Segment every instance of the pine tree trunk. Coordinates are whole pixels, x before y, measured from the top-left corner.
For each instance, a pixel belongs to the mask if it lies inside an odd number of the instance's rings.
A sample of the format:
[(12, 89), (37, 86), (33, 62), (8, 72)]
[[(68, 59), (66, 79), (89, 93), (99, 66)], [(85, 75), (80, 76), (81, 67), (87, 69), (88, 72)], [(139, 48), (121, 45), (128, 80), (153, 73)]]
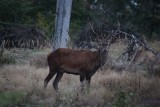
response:
[(54, 50), (58, 48), (66, 48), (67, 46), (69, 36), (68, 34), (69, 30), (70, 16), (71, 14), (72, 0), (57, 0), (56, 13), (55, 27), (55, 31), (53, 41), (53, 50)]

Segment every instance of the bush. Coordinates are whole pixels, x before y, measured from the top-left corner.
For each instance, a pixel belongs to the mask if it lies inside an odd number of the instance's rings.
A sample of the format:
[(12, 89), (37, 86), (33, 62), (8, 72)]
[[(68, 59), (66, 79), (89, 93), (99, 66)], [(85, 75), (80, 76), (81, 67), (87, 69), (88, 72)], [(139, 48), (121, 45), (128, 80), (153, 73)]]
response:
[(8, 56), (4, 56), (0, 57), (0, 65), (5, 64), (15, 64), (16, 62), (14, 57)]

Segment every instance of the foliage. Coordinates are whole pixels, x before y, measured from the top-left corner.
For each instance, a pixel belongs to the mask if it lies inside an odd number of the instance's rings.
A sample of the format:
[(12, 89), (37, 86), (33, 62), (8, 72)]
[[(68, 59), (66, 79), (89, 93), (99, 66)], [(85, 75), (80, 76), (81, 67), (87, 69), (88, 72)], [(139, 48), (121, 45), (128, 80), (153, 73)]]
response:
[[(55, 4), (56, 4), (55, 0), (48, 0), (47, 2), (44, 0), (34, 0), (36, 1), (30, 0), (15, 0), (17, 1), (9, 0), (0, 0), (0, 14), (1, 14), (0, 18), (0, 22), (11, 23), (15, 24), (30, 25), (35, 25), (39, 27), (44, 31), (45, 31), (46, 35), (51, 36), (51, 33), (53, 33), (54, 20), (55, 14), (54, 16), (55, 10)], [(3, 28), (2, 25), (0, 25), (0, 28)]]
[[(142, 34), (151, 38), (153, 34), (159, 35), (160, 27), (159, 25), (160, 21), (158, 17), (160, 16), (160, 12), (158, 8), (158, 4), (160, 4), (157, 0), (151, 0), (147, 2), (143, 0), (105, 0), (98, 0), (97, 5), (102, 5), (103, 7), (103, 9), (98, 11), (103, 11), (101, 12), (103, 16), (103, 17), (100, 18), (104, 20), (102, 22), (114, 23), (118, 20), (123, 28), (123, 29), (127, 30), (129, 29), (135, 32), (138, 32)], [(146, 7), (147, 5), (147, 9)]]
[[(84, 27), (87, 23), (88, 19), (90, 16), (90, 11), (87, 10), (85, 4), (86, 3), (82, 0), (73, 0), (73, 4), (71, 16), (70, 32), (71, 34), (76, 33), (77, 33), (77, 30), (79, 32), (83, 26)], [(70, 37), (75, 38), (73, 36)]]
[[(159, 0), (146, 0), (148, 1), (142, 0), (73, 0), (72, 11), (71, 17), (70, 32), (71, 38), (78, 38), (76, 37), (78, 36), (74, 34), (79, 32), (87, 25), (89, 21), (96, 23), (96, 25), (107, 22), (110, 26), (118, 22), (119, 21), (121, 25), (122, 28), (126, 30), (130, 29), (134, 32), (139, 32), (139, 33), (144, 35), (151, 39), (152, 37), (156, 39), (159, 39), (160, 29), (160, 17), (159, 4), (160, 4)], [(39, 27), (44, 31), (45, 31), (46, 35), (50, 37), (53, 35), (56, 10), (56, 0), (4, 0), (0, 0), (0, 22), (27, 25), (35, 25)], [(0, 31), (3, 27), (3, 25), (0, 25)]]
[(37, 13), (36, 20), (36, 25), (41, 28), (45, 33), (46, 31), (46, 36), (47, 34), (50, 38), (51, 37), (53, 32), (54, 20), (53, 21), (54, 17), (54, 15), (51, 10), (48, 14), (50, 14), (50, 18), (49, 16), (50, 19), (48, 19), (48, 17), (43, 14), (39, 12)]

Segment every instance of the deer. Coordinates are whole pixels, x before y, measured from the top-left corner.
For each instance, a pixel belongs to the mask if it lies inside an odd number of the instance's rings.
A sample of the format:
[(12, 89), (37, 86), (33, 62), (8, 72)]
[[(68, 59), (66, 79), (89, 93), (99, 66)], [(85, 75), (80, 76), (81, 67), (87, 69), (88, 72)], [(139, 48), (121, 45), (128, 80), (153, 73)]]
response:
[(98, 69), (104, 65), (107, 59), (108, 47), (107, 45), (100, 44), (102, 45), (98, 47), (96, 51), (86, 50), (81, 49), (79, 50), (72, 49), (66, 48), (59, 48), (52, 52), (48, 54), (47, 60), (49, 68), (49, 73), (47, 77), (45, 78), (44, 83), (44, 88), (46, 88), (48, 83), (55, 74), (56, 74), (55, 80), (53, 82), (53, 87), (57, 92), (58, 88), (58, 85), (64, 73), (72, 74), (81, 76), (80, 77), (80, 79), (81, 85), (85, 80), (88, 85), (89, 88), (90, 84), (91, 78), (93, 76)]

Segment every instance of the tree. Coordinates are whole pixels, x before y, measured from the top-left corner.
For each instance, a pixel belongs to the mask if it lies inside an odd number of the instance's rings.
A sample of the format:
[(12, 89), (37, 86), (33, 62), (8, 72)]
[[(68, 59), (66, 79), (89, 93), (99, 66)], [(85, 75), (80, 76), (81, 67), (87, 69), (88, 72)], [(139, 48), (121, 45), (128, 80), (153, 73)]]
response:
[(69, 36), (68, 34), (69, 30), (70, 16), (71, 14), (72, 0), (57, 0), (56, 10), (55, 29), (54, 37), (53, 42), (53, 50), (54, 50), (61, 47), (62, 48), (68, 47), (67, 46), (67, 44)]

